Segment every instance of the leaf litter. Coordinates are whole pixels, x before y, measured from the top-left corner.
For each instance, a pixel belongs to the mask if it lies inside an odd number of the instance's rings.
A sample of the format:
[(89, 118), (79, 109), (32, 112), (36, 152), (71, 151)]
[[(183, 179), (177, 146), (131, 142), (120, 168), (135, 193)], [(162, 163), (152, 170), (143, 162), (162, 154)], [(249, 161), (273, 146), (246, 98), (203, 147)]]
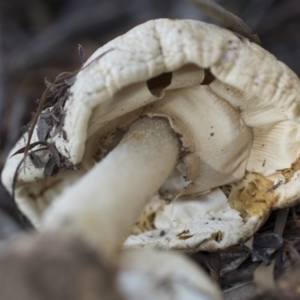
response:
[[(64, 107), (67, 100), (70, 95), (69, 88), (75, 83), (78, 72), (87, 68), (114, 49), (111, 48), (99, 55), (88, 64), (72, 72), (63, 72), (56, 76), (55, 80), (52, 82), (47, 78), (45, 78), (45, 83), (46, 87), (38, 103), (37, 109), (31, 121), (27, 127), (28, 136), (27, 139), (26, 146), (19, 149), (10, 157), (23, 153), (23, 157), (18, 165), (14, 174), (12, 189), (12, 197), (14, 198), (17, 179), (21, 166), (24, 165), (24, 173), (26, 169), (26, 160), (28, 156), (35, 168), (44, 168), (44, 176), (45, 178), (56, 175), (60, 169), (76, 169), (78, 166), (73, 165), (68, 159), (59, 152), (54, 143), (48, 142), (46, 141), (52, 138), (59, 134), (62, 134), (63, 139), (67, 140), (67, 134), (63, 129), (65, 117)], [(44, 164), (37, 153), (41, 151), (49, 151), (49, 160)], [(82, 65), (85, 61), (85, 53), (83, 48), (80, 44), (78, 47), (78, 51)], [(36, 128), (37, 132), (38, 141), (31, 143), (32, 136), (35, 128)], [(41, 148), (33, 150), (32, 149), (38, 146), (44, 146)]]
[(236, 299), (241, 300), (251, 300), (265, 299), (276, 300), (289, 299), (294, 300), (300, 298), (298, 293), (300, 284), (300, 228), (299, 230), (300, 204), (291, 209), (284, 209), (272, 212), (269, 218), (259, 231), (253, 236), (252, 241), (233, 246), (223, 250), (218, 250), (218, 255), (211, 259), (209, 254), (205, 252), (194, 253), (191, 257), (204, 267), (211, 274), (212, 280), (218, 283), (222, 289), (226, 300)]

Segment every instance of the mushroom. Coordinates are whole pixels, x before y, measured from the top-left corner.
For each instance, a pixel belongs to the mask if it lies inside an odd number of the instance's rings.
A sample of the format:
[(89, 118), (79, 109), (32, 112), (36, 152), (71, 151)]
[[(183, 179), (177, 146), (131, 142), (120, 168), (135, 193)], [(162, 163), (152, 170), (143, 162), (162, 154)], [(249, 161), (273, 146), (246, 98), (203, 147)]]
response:
[(53, 234), (23, 234), (1, 245), (0, 252), (0, 280), (1, 284), (0, 299), (20, 300), (50, 300), (54, 299), (73, 300), (126, 299), (130, 300), (141, 299), (166, 299), (183, 300), (188, 299), (219, 300), (223, 299), (222, 293), (217, 285), (211, 281), (206, 273), (188, 258), (180, 253), (159, 251), (155, 249), (128, 249), (120, 252), (113, 263), (107, 261), (80, 238), (57, 233)]
[(187, 257), (177, 252), (171, 251), (158, 251), (158, 249), (126, 249), (121, 252), (119, 263), (120, 270), (117, 279), (117, 283), (119, 287), (126, 299), (134, 300), (145, 299), (143, 300), (160, 299), (166, 299), (179, 300), (183, 299), (214, 300), (218, 300), (224, 298), (218, 286), (214, 284), (204, 271), (203, 271)]
[[(70, 188), (65, 190), (54, 202), (52, 207), (46, 213), (44, 219), (44, 229), (59, 229), (63, 227), (65, 231), (78, 232), (108, 256), (114, 256), (120, 245), (120, 241), (124, 238), (133, 222), (142, 212), (147, 203), (160, 187), (171, 172), (177, 160), (179, 149), (179, 143), (166, 120), (159, 118), (146, 118), (134, 122), (119, 144), (99, 163), (95, 165), (92, 169)], [(80, 199), (75, 206), (74, 199)]]
[[(65, 103), (61, 105), (63, 120), (54, 128), (47, 128), (46, 134), (40, 134), (39, 122), (32, 137), (32, 158), (20, 169), (15, 184), (15, 200), (22, 211), (39, 230), (55, 229), (78, 232), (96, 246), (103, 245), (100, 237), (106, 231), (106, 239), (113, 241), (106, 250), (107, 254), (114, 252), (126, 237), (125, 245), (180, 249), (190, 252), (223, 248), (246, 240), (263, 224), (271, 210), (295, 205), (300, 197), (299, 170), (300, 138), (298, 134), (300, 115), (300, 86), (298, 78), (290, 69), (261, 47), (224, 29), (197, 21), (160, 19), (146, 22), (98, 49), (78, 74)], [(14, 181), (14, 175), (24, 155), (20, 153), (8, 158), (2, 176), (2, 181), (11, 193)], [(18, 142), (11, 154), (25, 146), (28, 139), (28, 132)], [(57, 175), (44, 177), (45, 170), (53, 170), (55, 165), (61, 168)], [(113, 227), (105, 227), (111, 214), (119, 216)], [(40, 116), (52, 116), (55, 105)], [(102, 209), (107, 213), (105, 219), (97, 217)], [(129, 234), (126, 228), (139, 218)], [(115, 228), (123, 227), (123, 233)]]

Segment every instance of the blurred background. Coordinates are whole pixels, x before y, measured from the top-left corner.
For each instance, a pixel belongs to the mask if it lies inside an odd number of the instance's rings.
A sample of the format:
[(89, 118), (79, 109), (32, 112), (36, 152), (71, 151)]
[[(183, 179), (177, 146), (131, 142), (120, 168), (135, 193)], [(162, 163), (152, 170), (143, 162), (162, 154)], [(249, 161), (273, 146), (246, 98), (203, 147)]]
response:
[[(0, 172), (9, 151), (21, 134), (20, 128), (29, 121), (37, 106), (36, 102), (40, 97), (45, 87), (43, 78), (47, 77), (53, 80), (62, 71), (73, 71), (81, 66), (77, 48), (80, 43), (83, 47), (87, 57), (96, 49), (115, 37), (124, 33), (134, 26), (151, 19), (160, 18), (186, 18), (214, 22), (190, 4), (183, 0), (31, 0), (0, 0)], [(300, 71), (300, 0), (220, 0), (216, 1), (230, 11), (242, 18), (260, 38), (264, 47), (285, 63), (299, 75)], [(15, 225), (10, 229), (25, 228), (29, 226), (28, 222), (19, 214), (11, 198), (0, 184), (0, 214), (4, 213), (14, 221)]]

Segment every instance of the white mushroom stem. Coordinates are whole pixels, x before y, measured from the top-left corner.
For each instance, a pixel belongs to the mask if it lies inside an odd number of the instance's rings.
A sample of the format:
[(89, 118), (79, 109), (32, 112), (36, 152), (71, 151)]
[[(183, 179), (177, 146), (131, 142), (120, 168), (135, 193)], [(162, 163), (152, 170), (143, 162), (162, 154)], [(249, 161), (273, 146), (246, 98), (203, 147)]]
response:
[(158, 190), (173, 169), (177, 161), (179, 149), (179, 142), (166, 119), (145, 117), (133, 123), (119, 145), (74, 185), (69, 188), (59, 197), (55, 201), (45, 216), (44, 224), (47, 229), (55, 229), (79, 232), (102, 251), (108, 255), (113, 255), (119, 247), (126, 236), (130, 227), (140, 215), (148, 201)]

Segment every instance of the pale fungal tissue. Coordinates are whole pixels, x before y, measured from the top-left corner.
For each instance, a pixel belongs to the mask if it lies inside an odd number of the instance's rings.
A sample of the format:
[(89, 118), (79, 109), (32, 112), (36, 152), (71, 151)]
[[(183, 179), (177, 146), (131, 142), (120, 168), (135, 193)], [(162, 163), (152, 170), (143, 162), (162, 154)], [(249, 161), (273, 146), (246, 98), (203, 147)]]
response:
[[(189, 252), (220, 249), (247, 240), (263, 223), (273, 209), (288, 207), (296, 204), (300, 196), (299, 162), (300, 144), (300, 83), (298, 77), (285, 65), (261, 47), (225, 29), (198, 21), (158, 19), (140, 25), (98, 49), (82, 68), (61, 104), (63, 119), (60, 125), (50, 127), (41, 135), (38, 121), (31, 140), (32, 152), (21, 167), (14, 183), (14, 175), (25, 153), (10, 156), (27, 144), (28, 132), (21, 138), (9, 155), (2, 176), (3, 183), (10, 192), (15, 184), (15, 200), (20, 209), (40, 231), (56, 229), (80, 232), (98, 246), (108, 240), (107, 253), (116, 249), (126, 236), (125, 246), (157, 247), (164, 249), (178, 249)], [(45, 168), (53, 163), (55, 157), (58, 174), (50, 173), (45, 178)], [(51, 116), (56, 108), (55, 104), (42, 113)]]

